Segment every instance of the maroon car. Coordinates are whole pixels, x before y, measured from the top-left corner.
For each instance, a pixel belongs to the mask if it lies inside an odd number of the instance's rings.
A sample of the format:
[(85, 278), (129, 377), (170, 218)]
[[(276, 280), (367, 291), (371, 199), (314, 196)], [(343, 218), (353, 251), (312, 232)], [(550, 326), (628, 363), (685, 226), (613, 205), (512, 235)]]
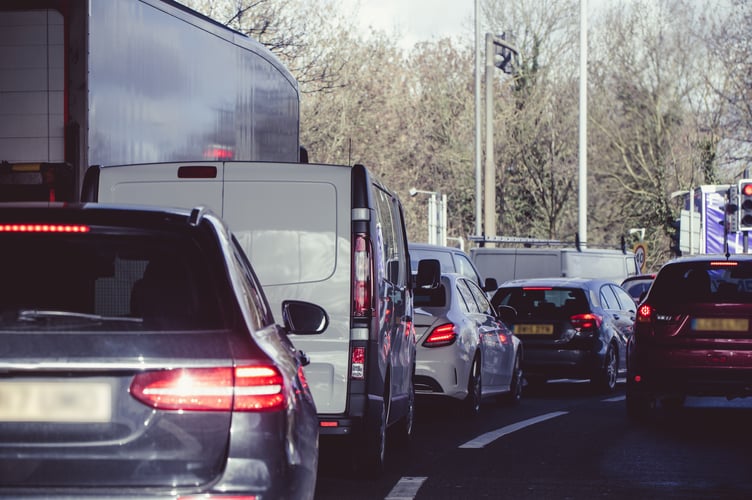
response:
[(628, 343), (626, 404), (628, 415), (636, 419), (646, 418), (657, 404), (673, 407), (680, 407), (687, 396), (708, 396), (743, 397), (752, 395), (752, 255), (703, 255), (677, 259), (664, 265), (658, 273), (651, 288), (638, 309), (634, 335)]

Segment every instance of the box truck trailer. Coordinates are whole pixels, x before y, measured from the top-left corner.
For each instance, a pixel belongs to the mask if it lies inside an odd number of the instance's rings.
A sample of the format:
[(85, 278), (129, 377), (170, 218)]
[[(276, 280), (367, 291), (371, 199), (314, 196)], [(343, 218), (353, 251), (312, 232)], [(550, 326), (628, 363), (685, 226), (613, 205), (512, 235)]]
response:
[(298, 82), (270, 51), (253, 39), (232, 30), (176, 2), (168, 0), (4, 0), (0, 4), (0, 201), (38, 200), (77, 201), (87, 166), (192, 160), (300, 161)]

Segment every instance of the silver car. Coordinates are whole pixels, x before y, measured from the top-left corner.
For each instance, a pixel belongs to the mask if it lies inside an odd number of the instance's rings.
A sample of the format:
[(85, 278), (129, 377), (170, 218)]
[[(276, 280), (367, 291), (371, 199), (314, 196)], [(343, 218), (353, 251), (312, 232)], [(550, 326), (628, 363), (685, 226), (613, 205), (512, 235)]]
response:
[(512, 314), (504, 317), (509, 321), (514, 318), (514, 310), (506, 307), (503, 313), (492, 306), (484, 292), (475, 281), (454, 273), (442, 273), (440, 286), (434, 288), (418, 287), (414, 290), (415, 324), (417, 343), (415, 385), (416, 395), (420, 397), (434, 396), (459, 400), (471, 416), (480, 413), (482, 399), (494, 396), (513, 402), (519, 401), (522, 393), (522, 374), (521, 367), (523, 352), (521, 341), (506, 325), (501, 314)]
[(283, 303), (284, 327), (276, 324), (263, 292), (243, 251), (221, 220), (210, 212), (199, 209), (188, 211), (53, 204), (34, 207), (0, 204), (0, 276), (0, 497), (6, 498), (205, 498), (228, 495), (259, 498), (313, 498), (317, 474), (318, 439), (316, 410), (304, 372), (307, 357), (293, 348), (288, 333), (315, 334), (327, 327), (328, 318), (320, 307), (295, 300)]

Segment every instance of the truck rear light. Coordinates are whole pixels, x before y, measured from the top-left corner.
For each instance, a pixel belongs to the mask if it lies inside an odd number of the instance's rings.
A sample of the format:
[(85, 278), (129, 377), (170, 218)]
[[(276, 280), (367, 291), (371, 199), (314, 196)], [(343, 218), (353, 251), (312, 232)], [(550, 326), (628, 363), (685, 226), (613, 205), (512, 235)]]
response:
[(370, 242), (365, 234), (357, 234), (354, 239), (353, 246), (352, 281), (353, 311), (352, 309), (353, 316), (360, 317), (370, 317), (371, 313), (372, 297), (372, 264)]
[(425, 347), (439, 347), (451, 345), (456, 341), (457, 335), (455, 325), (451, 323), (447, 323), (439, 326), (433, 329), (428, 336), (422, 343)]
[(351, 378), (357, 380), (363, 380), (365, 372), (365, 347), (353, 347), (351, 354)]
[(134, 398), (147, 405), (161, 410), (206, 411), (276, 411), (286, 407), (284, 392), (284, 378), (275, 366), (252, 366), (178, 369), (144, 372), (135, 376), (130, 387), (130, 391)]

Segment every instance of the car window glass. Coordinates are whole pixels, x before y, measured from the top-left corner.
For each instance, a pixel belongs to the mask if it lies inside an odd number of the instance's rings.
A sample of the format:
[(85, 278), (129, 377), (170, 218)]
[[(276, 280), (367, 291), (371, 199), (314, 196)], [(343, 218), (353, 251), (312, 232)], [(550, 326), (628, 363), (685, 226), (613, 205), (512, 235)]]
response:
[(383, 271), (386, 278), (389, 282), (396, 283), (399, 279), (399, 253), (397, 231), (393, 215), (391, 199), (390, 195), (378, 187), (374, 187), (374, 193), (376, 201), (376, 205), (378, 234), (376, 236), (376, 244), (380, 246), (383, 257)]
[(457, 268), (457, 272), (462, 275), (476, 282), (476, 283), (480, 283), (480, 280), (469, 258), (464, 255), (460, 254), (454, 254), (455, 261)]
[(589, 304), (583, 289), (577, 288), (502, 287), (495, 294), (492, 301), (493, 305), (507, 305), (512, 307), (517, 311), (518, 316), (537, 317), (564, 317), (589, 312)]
[[(211, 259), (202, 253), (198, 242), (185, 234), (124, 232), (114, 228), (110, 233), (66, 234), (5, 234), (0, 236), (3, 258), (0, 262), (0, 310), (3, 320), (21, 318), (21, 311), (54, 311), (56, 320), (38, 323), (56, 330), (84, 329), (88, 331), (125, 329), (162, 330), (187, 330), (223, 328), (213, 274), (209, 268)], [(75, 314), (102, 316), (102, 322), (75, 318)]]
[(620, 309), (624, 311), (633, 311), (636, 309), (634, 301), (630, 295), (624, 291), (621, 287), (612, 284), (612, 288), (616, 297), (619, 301)]
[(236, 239), (233, 236), (233, 263), (241, 278), (241, 285), (244, 290), (244, 296), (247, 302), (248, 308), (252, 316), (252, 323), (257, 330), (273, 323), (273, 317), (265, 297), (248, 261), (246, 256)]
[[(455, 292), (457, 295), (457, 302), (459, 303), (460, 309), (466, 314), (470, 314), (471, 310), (470, 306), (469, 306), (466, 298), (468, 294), (466, 292), (464, 295), (461, 289), (462, 286), (459, 281), (456, 284)], [(473, 304), (473, 310), (475, 307)]]
[(467, 305), (469, 313), (477, 313), (481, 312), (478, 307), (473, 297), (473, 293), (468, 287), (467, 283), (463, 280), (457, 280), (457, 288), (460, 293), (460, 295), (464, 300)]
[(609, 285), (603, 285), (600, 289), (600, 296), (602, 307), (609, 310), (616, 310), (620, 309), (618, 301), (612, 289)]
[(475, 281), (467, 280), (462, 280), (470, 290), (480, 312), (488, 315), (495, 316), (493, 308), (488, 300), (486, 295), (479, 287)]
[(426, 259), (437, 259), (440, 263), (441, 273), (450, 273), (455, 272), (453, 261), (450, 253), (442, 251), (435, 251), (410, 248), (410, 255), (412, 271), (417, 273), (418, 261)]

